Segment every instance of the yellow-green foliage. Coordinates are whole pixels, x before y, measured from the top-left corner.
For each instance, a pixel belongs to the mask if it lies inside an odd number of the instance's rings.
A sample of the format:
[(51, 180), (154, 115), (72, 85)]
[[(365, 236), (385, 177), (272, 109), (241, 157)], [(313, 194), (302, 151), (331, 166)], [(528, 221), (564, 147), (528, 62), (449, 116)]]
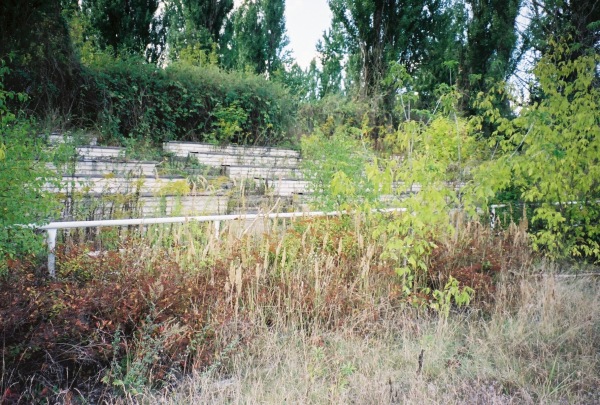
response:
[(542, 99), (524, 107), (516, 118), (512, 120), (500, 117), (487, 98), (481, 102), (482, 107), (488, 108), (488, 115), (499, 127), (490, 143), (498, 146), (499, 158), (489, 162), (479, 168), (477, 177), (482, 186), (479, 190), (480, 197), (489, 199), (498, 191), (511, 186), (519, 190), (522, 199), (535, 207), (532, 220), (534, 227), (533, 237), (534, 247), (543, 248), (554, 257), (563, 255), (588, 256), (596, 260), (600, 259), (600, 208), (598, 204), (600, 196), (600, 89), (597, 84), (597, 67), (600, 59), (596, 56), (583, 56), (573, 60), (568, 47), (563, 44), (555, 44), (554, 52), (546, 55), (541, 59), (534, 71), (539, 82)]
[[(452, 237), (454, 231), (451, 215), (452, 211), (458, 209), (474, 212), (474, 200), (463, 192), (468, 183), (470, 168), (477, 164), (476, 141), (471, 128), (465, 120), (457, 118), (454, 113), (445, 112), (434, 116), (429, 123), (408, 120), (401, 124), (398, 130), (387, 135), (385, 141), (388, 150), (392, 151), (396, 159), (376, 162), (367, 167), (367, 176), (382, 190), (394, 190), (395, 194), (401, 197), (398, 203), (406, 212), (380, 224), (375, 231), (376, 235), (387, 235), (387, 241), (385, 253), (391, 259), (397, 262), (396, 271), (403, 281), (403, 291), (407, 294), (421, 291), (426, 286), (429, 254), (436, 246), (434, 241)], [(420, 192), (412, 192), (416, 187)]]
[(371, 201), (375, 200), (379, 194), (370, 182), (364, 175), (366, 164), (374, 159), (374, 154), (370, 147), (369, 142), (361, 137), (363, 130), (357, 128), (341, 126), (331, 135), (326, 135), (319, 131), (309, 136), (302, 138), (301, 144), (303, 157), (303, 175), (309, 182), (309, 187), (319, 208), (332, 209), (345, 208), (358, 202)]
[(181, 196), (186, 195), (190, 193), (190, 188), (189, 183), (185, 180), (178, 180), (173, 182), (168, 182), (161, 186), (157, 194), (160, 196), (165, 196), (170, 195)]
[(44, 223), (56, 214), (57, 207), (49, 193), (43, 191), (44, 185), (56, 181), (56, 175), (50, 171), (46, 165), (52, 158), (52, 153), (44, 149), (41, 140), (36, 135), (38, 129), (31, 120), (24, 118), (18, 113), (16, 114), (8, 108), (7, 103), (11, 100), (25, 101), (26, 95), (4, 89), (4, 76), (10, 72), (0, 58), (0, 276), (6, 271), (5, 260), (14, 257), (22, 257), (27, 254), (36, 253), (42, 250), (41, 238), (33, 234), (30, 229), (21, 225)]

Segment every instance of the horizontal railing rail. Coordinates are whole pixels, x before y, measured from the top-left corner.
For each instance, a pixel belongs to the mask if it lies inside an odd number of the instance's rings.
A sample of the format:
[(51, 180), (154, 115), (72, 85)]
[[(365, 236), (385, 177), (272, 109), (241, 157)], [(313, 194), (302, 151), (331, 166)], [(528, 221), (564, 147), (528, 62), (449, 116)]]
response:
[[(347, 214), (347, 211), (335, 211), (331, 212), (319, 211), (311, 212), (272, 213), (256, 214), (241, 214), (219, 215), (174, 217), (150, 218), (142, 218), (107, 220), (75, 221), (53, 222), (46, 225), (30, 225), (31, 228), (46, 231), (46, 241), (48, 252), (48, 271), (51, 277), (55, 277), (56, 269), (56, 257), (55, 253), (57, 233), (59, 229), (93, 228), (98, 227), (127, 226), (132, 226), (137, 225), (142, 226), (160, 224), (189, 223), (192, 222), (213, 222), (214, 226), (215, 236), (219, 237), (221, 222), (239, 220), (274, 219), (297, 218), (322, 217), (337, 216)], [(403, 212), (407, 210), (404, 208), (389, 208), (387, 209), (377, 209), (372, 211), (382, 213)]]
[[(323, 217), (345, 215), (347, 211), (335, 211), (331, 212), (319, 211), (313, 211), (311, 212), (271, 213), (247, 214), (212, 215), (202, 216), (168, 217), (156, 218), (141, 218), (106, 220), (74, 221), (52, 222), (46, 225), (39, 226), (34, 224), (26, 226), (31, 228), (46, 231), (46, 241), (48, 252), (48, 271), (51, 277), (55, 277), (56, 265), (56, 258), (55, 253), (57, 233), (59, 229), (93, 228), (98, 227), (127, 226), (132, 226), (136, 225), (143, 226), (159, 224), (167, 224), (197, 222), (213, 222), (215, 235), (218, 239), (220, 230), (221, 222), (239, 220), (272, 219)], [(490, 225), (494, 228), (495, 223), (496, 209), (507, 207), (507, 204), (494, 204), (489, 206), (491, 210)], [(375, 209), (371, 212), (387, 213), (398, 212), (405, 212), (407, 208), (388, 208), (386, 209)], [(578, 202), (570, 201), (565, 204), (575, 204)], [(595, 203), (600, 203), (600, 201), (595, 201)]]

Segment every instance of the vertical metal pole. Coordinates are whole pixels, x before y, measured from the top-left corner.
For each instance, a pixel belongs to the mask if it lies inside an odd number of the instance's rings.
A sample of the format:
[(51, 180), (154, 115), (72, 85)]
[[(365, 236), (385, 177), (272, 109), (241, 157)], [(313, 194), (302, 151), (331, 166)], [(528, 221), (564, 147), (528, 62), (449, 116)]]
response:
[(216, 239), (218, 240), (220, 235), (220, 221), (214, 221), (215, 235)]
[(50, 277), (55, 278), (55, 270), (56, 260), (55, 251), (56, 243), (57, 229), (47, 229), (47, 236), (48, 260), (48, 269)]

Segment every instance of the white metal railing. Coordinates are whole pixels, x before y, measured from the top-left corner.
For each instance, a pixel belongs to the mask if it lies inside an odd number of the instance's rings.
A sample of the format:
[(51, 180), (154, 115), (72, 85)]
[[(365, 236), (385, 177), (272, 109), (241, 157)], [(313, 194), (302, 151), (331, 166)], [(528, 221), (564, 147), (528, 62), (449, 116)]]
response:
[[(216, 237), (219, 236), (221, 222), (225, 221), (263, 219), (271, 219), (320, 217), (335, 216), (346, 214), (346, 211), (325, 212), (323, 211), (316, 211), (312, 212), (273, 213), (257, 214), (212, 215), (206, 216), (173, 217), (153, 218), (122, 219), (118, 220), (67, 221), (63, 222), (52, 222), (46, 225), (41, 226), (31, 225), (30, 227), (46, 231), (46, 240), (48, 252), (48, 270), (51, 277), (55, 277), (56, 259), (55, 253), (57, 232), (60, 229), (90, 228), (99, 227), (120, 226), (164, 224), (195, 222), (213, 222)], [(376, 209), (371, 212), (389, 213), (392, 212), (405, 212), (406, 208), (389, 208), (387, 209)]]
[[(213, 222), (214, 226), (215, 236), (219, 236), (221, 222), (225, 221), (242, 220), (271, 219), (321, 217), (344, 215), (347, 211), (335, 211), (331, 212), (317, 211), (311, 212), (272, 213), (252, 214), (215, 215), (203, 216), (173, 217), (151, 218), (142, 218), (111, 220), (76, 221), (54, 222), (42, 226), (32, 225), (27, 226), (32, 228), (46, 231), (46, 240), (48, 252), (48, 270), (51, 277), (55, 277), (56, 259), (55, 253), (57, 232), (60, 229), (91, 228), (98, 227), (121, 226), (164, 224), (195, 222)], [(493, 229), (495, 225), (496, 209), (506, 207), (506, 204), (495, 204), (490, 205), (491, 213), (490, 224)], [(386, 209), (375, 209), (371, 212), (389, 213), (394, 212), (405, 212), (407, 208), (388, 208)], [(573, 204), (578, 203), (569, 201), (567, 204)]]

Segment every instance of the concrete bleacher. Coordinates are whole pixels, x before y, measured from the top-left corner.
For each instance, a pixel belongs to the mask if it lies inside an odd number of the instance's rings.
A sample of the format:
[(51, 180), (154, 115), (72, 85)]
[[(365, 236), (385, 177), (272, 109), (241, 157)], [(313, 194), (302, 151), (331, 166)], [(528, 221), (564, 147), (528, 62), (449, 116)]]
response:
[[(306, 194), (307, 182), (302, 180), (299, 168), (300, 154), (294, 150), (260, 147), (219, 146), (181, 142), (168, 142), (163, 145), (165, 151), (176, 157), (170, 161), (154, 162), (126, 160), (125, 148), (92, 146), (78, 147), (72, 161), (58, 168), (48, 165), (63, 175), (59, 184), (47, 184), (46, 190), (56, 193), (65, 202), (64, 219), (107, 219), (114, 215), (155, 216), (224, 214), (246, 209), (256, 210), (280, 197), (287, 199), (295, 195)], [(203, 167), (211, 167), (220, 169), (212, 175), (223, 174), (212, 180), (219, 185), (210, 192), (203, 191), (211, 188), (201, 187), (198, 192), (193, 182), (197, 169), (194, 161), (190, 166), (188, 158), (193, 158)], [(242, 188), (241, 192), (234, 186), (241, 181), (252, 181), (258, 187)], [(179, 176), (161, 176), (162, 173), (172, 173), (163, 167), (172, 167)], [(203, 182), (209, 184), (212, 177), (202, 174)], [(52, 142), (59, 142), (58, 138)]]
[(163, 149), (176, 155), (182, 157), (187, 157), (188, 153), (209, 153), (231, 155), (239, 156), (240, 155), (258, 156), (283, 157), (300, 158), (300, 153), (294, 150), (268, 147), (240, 146), (221, 146), (189, 142), (167, 142), (163, 144)]
[(225, 196), (206, 194), (200, 194), (192, 196), (185, 196), (159, 197), (147, 195), (87, 194), (77, 198), (65, 197), (63, 212), (61, 216), (61, 220), (94, 220), (139, 217), (188, 216), (226, 214), (228, 209), (229, 199)]
[(224, 170), (224, 174), (233, 179), (253, 178), (262, 179), (293, 179), (300, 178), (301, 174), (299, 168), (279, 167), (241, 166), (229, 166)]
[(274, 195), (284, 197), (289, 197), (298, 194), (305, 194), (308, 192), (308, 188), (309, 182), (304, 180), (284, 179), (278, 179), (266, 184), (268, 188)]
[[(97, 158), (93, 160), (76, 160), (73, 165), (68, 165), (59, 169), (63, 172), (70, 172), (80, 176), (99, 176), (116, 175), (128, 177), (151, 176), (156, 176), (156, 162), (128, 161), (110, 161)], [(50, 164), (48, 166), (50, 169), (57, 170), (54, 165)]]
[(297, 168), (300, 162), (300, 156), (298, 152), (293, 150), (272, 148), (256, 147), (246, 147), (234, 146), (220, 147), (212, 145), (181, 142), (168, 142), (163, 144), (163, 150), (176, 156), (182, 158), (195, 158), (201, 164), (208, 166), (218, 167), (225, 166), (243, 166), (291, 168)]
[(287, 197), (297, 194), (304, 194), (307, 190), (307, 182), (302, 181), (299, 167), (301, 160), (299, 152), (293, 150), (276, 148), (231, 146), (220, 147), (213, 145), (184, 142), (168, 142), (163, 144), (163, 149), (167, 152), (171, 153), (180, 158), (193, 158), (203, 165), (222, 168), (223, 173), (234, 180), (251, 179), (258, 185), (265, 185), (268, 193), (278, 196)]
[[(163, 144), (164, 150), (176, 158), (165, 158), (162, 163), (126, 160), (125, 148), (89, 146), (77, 148), (73, 161), (58, 169), (63, 176), (60, 185), (48, 184), (46, 189), (62, 196), (66, 207), (63, 218), (75, 219), (76, 215), (99, 219), (108, 219), (114, 214), (147, 217), (177, 215), (205, 215), (260, 211), (263, 207), (278, 201), (296, 208), (312, 198), (308, 180), (304, 180), (299, 167), (301, 160), (298, 151), (275, 148), (229, 146), (225, 147), (187, 142), (168, 142)], [(421, 185), (398, 182), (393, 184), (394, 193), (381, 199), (390, 202), (405, 199), (409, 194), (421, 192)], [(465, 184), (449, 183), (448, 187), (458, 189)], [(179, 176), (163, 176), (164, 173), (175, 173)], [(194, 160), (190, 166), (190, 158), (197, 160), (198, 166)], [(78, 204), (78, 209), (73, 208), (73, 204)], [(201, 184), (197, 190), (195, 184)]]
[(113, 194), (117, 193), (122, 194), (134, 193), (143, 194), (169, 194), (169, 190), (189, 190), (189, 186), (186, 179), (182, 178), (166, 178), (146, 177), (142, 176), (136, 177), (118, 177), (114, 175), (103, 176), (97, 175), (79, 175), (63, 176), (60, 185), (50, 184), (45, 187), (46, 190), (57, 193), (70, 193)]
[(121, 217), (147, 217), (227, 214), (229, 200), (228, 196), (208, 194), (203, 193), (194, 195), (161, 197), (149, 195), (128, 195), (128, 198), (120, 198), (115, 194), (86, 194), (79, 198), (74, 199), (70, 197), (65, 200), (65, 211), (63, 215), (63, 220), (82, 220), (82, 215), (86, 219), (112, 219), (116, 216)]
[(83, 158), (92, 160), (96, 158), (111, 159), (125, 159), (125, 148), (117, 147), (110, 147), (88, 146), (76, 148), (76, 152), (78, 156)]

